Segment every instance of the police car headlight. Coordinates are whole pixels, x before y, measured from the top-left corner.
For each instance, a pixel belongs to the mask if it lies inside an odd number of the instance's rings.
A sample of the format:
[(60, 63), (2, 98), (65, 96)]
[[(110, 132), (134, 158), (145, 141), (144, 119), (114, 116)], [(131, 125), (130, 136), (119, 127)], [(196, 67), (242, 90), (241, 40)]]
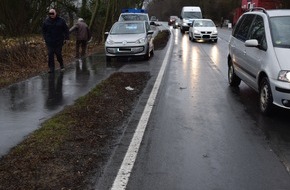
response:
[(141, 38), (137, 40), (136, 43), (138, 44), (145, 43), (146, 38), (145, 40), (145, 38)]
[(286, 82), (290, 82), (290, 71), (283, 70), (281, 71), (280, 71), (278, 76), (278, 80)]
[(115, 42), (113, 40), (107, 39), (106, 42), (108, 44), (114, 44)]

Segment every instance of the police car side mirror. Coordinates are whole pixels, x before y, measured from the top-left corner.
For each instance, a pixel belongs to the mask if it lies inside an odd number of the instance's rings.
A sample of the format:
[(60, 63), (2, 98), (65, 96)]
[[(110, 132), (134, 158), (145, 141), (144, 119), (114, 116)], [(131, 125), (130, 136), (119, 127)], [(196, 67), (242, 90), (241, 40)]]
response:
[(109, 34), (109, 32), (105, 32), (105, 38), (106, 40)]
[(149, 30), (147, 33), (149, 35), (151, 35), (155, 32), (153, 30)]

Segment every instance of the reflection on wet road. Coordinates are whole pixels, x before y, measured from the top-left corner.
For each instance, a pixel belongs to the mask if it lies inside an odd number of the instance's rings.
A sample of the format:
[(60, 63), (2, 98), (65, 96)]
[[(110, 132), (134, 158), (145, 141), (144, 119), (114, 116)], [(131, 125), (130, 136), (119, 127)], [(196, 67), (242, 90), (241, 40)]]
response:
[(71, 104), (79, 97), (84, 95), (98, 83), (107, 77), (113, 72), (115, 72), (118, 68), (106, 67), (106, 63), (100, 61), (100, 57), (99, 58), (97, 55), (78, 60), (70, 67), (66, 69), (65, 73), (57, 72), (54, 74), (44, 74), (0, 90), (0, 141), (0, 156), (4, 155), (7, 151), (18, 143), (22, 141), (24, 137), (39, 127), (41, 123), (63, 109), (64, 106)]

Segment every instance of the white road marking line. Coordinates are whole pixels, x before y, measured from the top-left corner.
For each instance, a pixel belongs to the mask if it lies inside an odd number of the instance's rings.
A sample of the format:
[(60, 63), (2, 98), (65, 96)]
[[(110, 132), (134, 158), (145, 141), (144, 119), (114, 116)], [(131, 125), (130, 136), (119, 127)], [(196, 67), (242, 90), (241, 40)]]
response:
[(133, 137), (120, 168), (112, 186), (111, 190), (125, 190), (133, 167), (136, 159), (143, 136), (146, 129), (149, 118), (156, 98), (162, 79), (169, 60), (170, 53), (172, 49), (171, 47), (173, 43), (173, 41), (172, 32), (171, 35), (169, 43), (170, 43), (166, 54), (160, 70), (159, 72), (153, 88), (150, 95), (145, 107)]

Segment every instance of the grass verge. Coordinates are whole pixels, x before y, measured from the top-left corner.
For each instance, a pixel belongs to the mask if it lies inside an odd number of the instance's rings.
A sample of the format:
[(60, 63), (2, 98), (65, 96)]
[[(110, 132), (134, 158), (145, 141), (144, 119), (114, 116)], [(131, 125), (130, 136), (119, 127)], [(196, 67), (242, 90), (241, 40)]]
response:
[[(132, 107), (138, 98), (150, 77), (149, 73), (144, 72), (140, 73), (115, 73), (98, 85), (86, 95), (77, 100), (75, 104), (67, 107), (60, 113), (43, 123), (40, 129), (37, 130), (26, 138), (23, 142), (14, 148), (6, 155), (1, 158), (0, 163), (0, 189), (85, 189), (91, 182), (94, 175), (108, 156), (108, 147), (113, 147), (117, 136), (123, 129), (123, 124), (130, 114)], [(131, 87), (135, 90), (130, 91), (125, 89), (126, 85)]]

